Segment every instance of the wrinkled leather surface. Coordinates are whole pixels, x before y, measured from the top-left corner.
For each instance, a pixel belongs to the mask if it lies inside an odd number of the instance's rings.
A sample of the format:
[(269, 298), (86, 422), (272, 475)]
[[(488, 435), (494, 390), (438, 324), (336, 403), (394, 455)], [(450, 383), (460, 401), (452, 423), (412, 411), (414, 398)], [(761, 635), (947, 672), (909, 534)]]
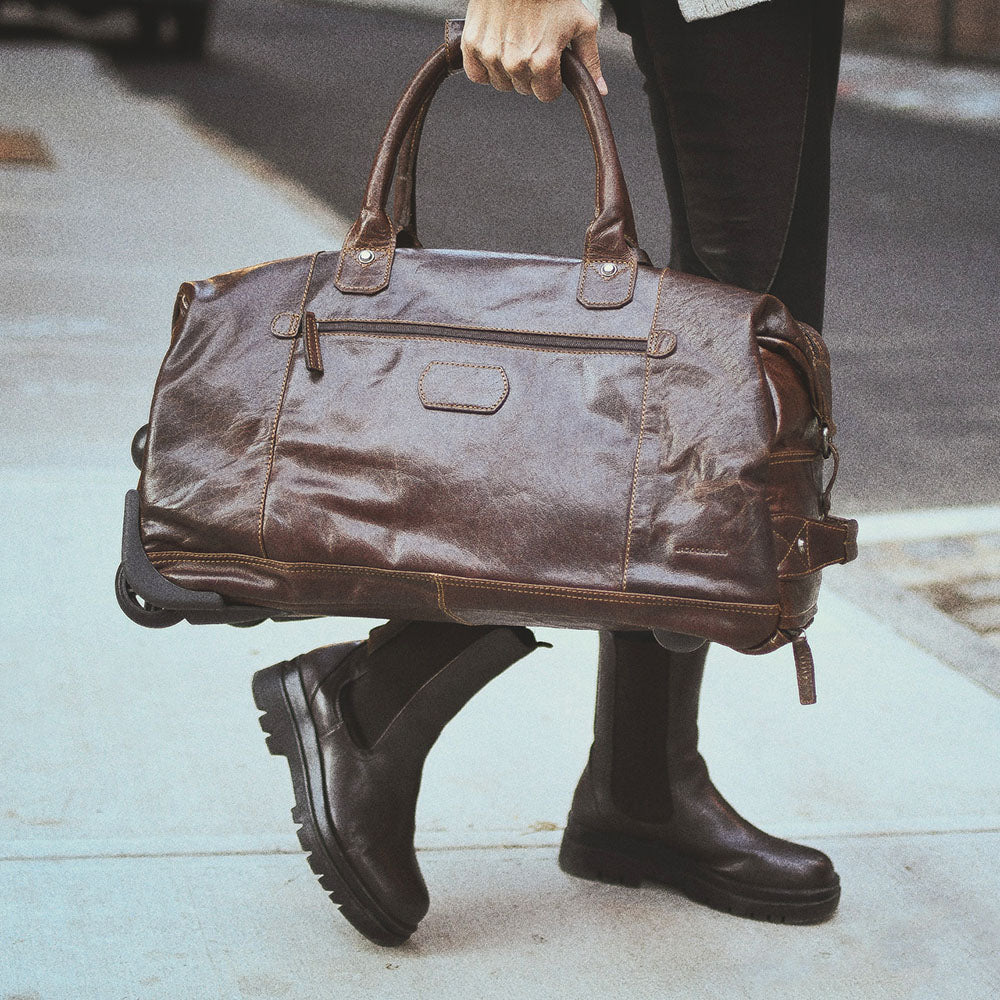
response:
[[(817, 573), (792, 582), (787, 600), (779, 586), (771, 512), (816, 518), (821, 462), (817, 410), (828, 410), (828, 388), (810, 372), (807, 352), (778, 349), (802, 334), (774, 299), (640, 264), (633, 301), (618, 310), (585, 311), (576, 301), (577, 261), (527, 256), (400, 249), (389, 288), (380, 297), (344, 296), (333, 285), (337, 254), (283, 261), (193, 284), (194, 298), (178, 325), (158, 382), (142, 488), (144, 540), (155, 564), (174, 581), (242, 601), (319, 613), (420, 615), (435, 620), (686, 629), (744, 648), (765, 642), (780, 624), (805, 624), (814, 612)], [(492, 415), (429, 410), (420, 401), (420, 374), (433, 361), (502, 368), (510, 384), (507, 399)], [(309, 373), (297, 329), (304, 309), (323, 319), (454, 326), (451, 339), (337, 332), (321, 334), (325, 374)], [(593, 353), (464, 341), (460, 330), (472, 320), (477, 328), (594, 337)], [(642, 350), (668, 332), (677, 343), (672, 353), (656, 358)], [(633, 352), (609, 351), (600, 337), (617, 337), (634, 344)]]
[[(350, 240), (345, 250), (266, 264), (181, 287), (170, 346), (155, 391), (141, 492), (143, 538), (153, 564), (182, 587), (215, 591), (234, 601), (299, 612), (590, 628), (653, 628), (698, 635), (747, 651), (776, 648), (814, 617), (820, 565), (853, 557), (847, 533), (839, 554), (830, 534), (813, 531), (820, 560), (797, 550), (789, 563), (788, 516), (822, 523), (823, 426), (833, 433), (829, 359), (819, 335), (795, 321), (777, 299), (632, 261), (628, 302), (611, 308), (588, 308), (580, 300), (582, 274), (599, 273), (567, 258), (385, 246), (365, 265)], [(505, 396), (495, 411), (426, 406), (420, 380), (426, 371), (502, 372)], [(351, 270), (385, 271), (386, 285), (376, 294), (354, 294), (337, 287), (348, 257)], [(604, 177), (609, 193), (624, 234), (632, 224), (624, 184)], [(467, 404), (483, 407), (484, 385), (466, 384)], [(315, 333), (308, 367), (302, 329)], [(407, 107), (418, 113), (424, 84)], [(436, 72), (445, 72), (446, 49), (441, 47)]]

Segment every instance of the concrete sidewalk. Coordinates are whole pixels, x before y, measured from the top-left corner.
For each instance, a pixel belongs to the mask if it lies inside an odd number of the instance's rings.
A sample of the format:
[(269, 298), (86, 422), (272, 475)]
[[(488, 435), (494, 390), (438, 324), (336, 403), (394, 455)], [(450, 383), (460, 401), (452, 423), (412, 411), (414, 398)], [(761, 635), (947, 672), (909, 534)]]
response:
[(333, 620), (244, 629), (178, 627), (164, 632), (143, 631), (123, 618), (112, 596), (123, 492), (136, 481), (127, 453), (132, 431), (144, 421), (176, 287), (184, 279), (338, 244), (345, 224), (247, 159), (235, 159), (169, 110), (131, 97), (86, 52), (60, 47), (0, 48), (0, 125), (37, 131), (51, 151), (52, 169), (0, 169), (2, 417), (6, 431), (0, 490), (6, 520), (0, 538), (4, 734), (0, 774), (0, 999), (148, 998), (421, 997), (864, 998), (974, 1000), (1000, 995), (1000, 873), (1000, 702), (889, 627), (877, 602), (859, 606), (829, 587), (811, 637), (819, 668), (820, 705), (800, 709), (788, 650), (760, 659), (714, 650), (704, 692), (703, 747), (717, 783), (737, 808), (768, 830), (814, 843), (833, 856), (845, 884), (841, 910), (832, 922), (812, 929), (756, 924), (703, 909), (666, 890), (610, 888), (571, 880), (554, 863), (561, 825), (590, 741), (596, 644), (593, 633), (538, 629), (556, 648), (538, 651), (491, 684), (448, 729), (428, 762), (418, 819), (420, 853), (433, 908), (410, 944), (382, 950), (361, 939), (330, 905), (299, 852), (288, 813), (292, 797), (284, 762), (267, 755), (248, 688), (251, 670), (306, 648), (363, 634), (372, 622)]

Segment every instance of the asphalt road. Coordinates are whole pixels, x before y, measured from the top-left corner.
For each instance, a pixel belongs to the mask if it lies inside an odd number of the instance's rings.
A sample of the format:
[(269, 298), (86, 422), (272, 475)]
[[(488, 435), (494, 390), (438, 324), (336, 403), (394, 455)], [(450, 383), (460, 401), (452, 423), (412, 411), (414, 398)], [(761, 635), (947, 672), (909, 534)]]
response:
[[(842, 106), (836, 121), (834, 194), (826, 336), (831, 348), (843, 463), (835, 501), (841, 511), (886, 510), (945, 505), (997, 503), (1000, 489), (997, 333), (1000, 304), (997, 275), (1000, 223), (1000, 138)], [(308, 187), (345, 217), (355, 216), (376, 144), (400, 90), (440, 38), (439, 22), (337, 6), (268, 0), (224, 0), (217, 8), (208, 58), (199, 64), (114, 58), (123, 77), (137, 90), (178, 100), (197, 118)], [(419, 203), (422, 241), (429, 246), (509, 248), (578, 256), (591, 207), (593, 163), (577, 108), (565, 95), (551, 106), (454, 80), (444, 87), (429, 118), (422, 155)], [(640, 237), (656, 263), (667, 258), (668, 218), (638, 73), (626, 58), (607, 53), (605, 71), (611, 92), (607, 101), (634, 202)]]

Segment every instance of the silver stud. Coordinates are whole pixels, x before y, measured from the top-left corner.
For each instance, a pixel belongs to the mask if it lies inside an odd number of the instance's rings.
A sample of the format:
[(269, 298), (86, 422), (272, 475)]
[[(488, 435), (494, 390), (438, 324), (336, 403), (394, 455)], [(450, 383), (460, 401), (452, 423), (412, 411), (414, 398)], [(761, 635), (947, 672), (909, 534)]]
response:
[(601, 267), (601, 272), (604, 277), (614, 277), (618, 272), (618, 265), (612, 262), (605, 262)]
[(375, 253), (370, 249), (365, 248), (358, 253), (358, 261), (362, 264), (370, 264), (375, 258)]
[(801, 537), (797, 539), (796, 546), (799, 553), (804, 555), (806, 552), (806, 539)]

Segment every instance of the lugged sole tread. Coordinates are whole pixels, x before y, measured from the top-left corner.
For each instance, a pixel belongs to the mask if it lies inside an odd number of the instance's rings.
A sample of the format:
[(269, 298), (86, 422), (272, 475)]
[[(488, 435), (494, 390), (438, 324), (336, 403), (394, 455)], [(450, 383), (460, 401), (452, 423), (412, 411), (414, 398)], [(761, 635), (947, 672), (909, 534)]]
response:
[(255, 704), (261, 712), (258, 722), (265, 735), (266, 746), (272, 755), (284, 757), (289, 767), (295, 799), (291, 814), (299, 843), (305, 853), (307, 862), (322, 888), (344, 917), (364, 936), (375, 943), (386, 946), (396, 946), (406, 941), (412, 933), (397, 933), (381, 924), (348, 887), (333, 865), (324, 863), (324, 856), (328, 854), (314, 822), (311, 806), (307, 800), (304, 777), (300, 772), (299, 751), (291, 731), (294, 722), (285, 703), (280, 672), (282, 665), (262, 669), (254, 675), (252, 687)]

